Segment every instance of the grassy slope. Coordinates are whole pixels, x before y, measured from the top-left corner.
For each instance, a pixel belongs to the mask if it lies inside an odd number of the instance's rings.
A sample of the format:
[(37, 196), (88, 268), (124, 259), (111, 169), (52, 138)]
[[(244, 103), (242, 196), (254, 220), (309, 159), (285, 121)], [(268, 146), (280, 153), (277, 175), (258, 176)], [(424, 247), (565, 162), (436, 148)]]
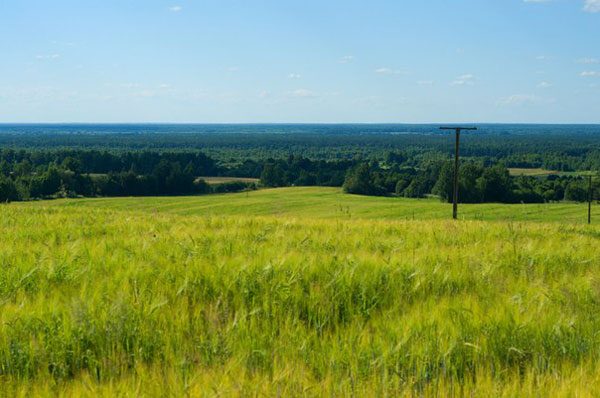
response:
[[(268, 190), (249, 194), (200, 197), (58, 201), (0, 205), (0, 396), (217, 396), (452, 396), (593, 396), (600, 379), (600, 280), (598, 276), (600, 228), (574, 224), (467, 221), (363, 220), (356, 216), (378, 218), (417, 206), (416, 218), (446, 214), (450, 207), (439, 202), (341, 196), (335, 189)], [(339, 198), (351, 206), (352, 220), (333, 206)], [(503, 215), (511, 214), (501, 206), (489, 205)], [(571, 212), (582, 206), (556, 205)]]
[[(339, 188), (303, 188), (283, 188), (262, 190), (245, 193), (188, 197), (117, 198), (95, 199), (61, 200), (43, 202), (46, 206), (104, 208), (124, 210), (140, 210), (146, 212), (166, 212), (182, 215), (230, 215), (304, 217), (334, 219), (349, 219), (356, 218), (401, 220), (447, 218), (451, 213), (451, 206), (436, 199), (415, 199), (367, 197), (343, 194)], [(462, 219), (476, 220), (552, 221), (580, 223), (587, 222), (587, 204), (562, 203), (521, 205), (489, 204), (461, 205), (459, 210)], [(17, 204), (26, 207), (32, 206), (39, 207), (40, 202)], [(593, 216), (600, 217), (600, 210), (595, 206)]]

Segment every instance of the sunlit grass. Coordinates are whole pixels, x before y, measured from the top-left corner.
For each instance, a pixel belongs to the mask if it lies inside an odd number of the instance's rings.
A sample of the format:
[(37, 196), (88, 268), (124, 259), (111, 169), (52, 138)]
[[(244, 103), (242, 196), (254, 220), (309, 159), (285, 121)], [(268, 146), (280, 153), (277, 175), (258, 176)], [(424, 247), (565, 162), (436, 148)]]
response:
[[(413, 199), (389, 197), (371, 197), (343, 194), (339, 188), (306, 187), (267, 189), (233, 194), (211, 195), (183, 197), (117, 198), (82, 199), (68, 199), (42, 202), (47, 206), (107, 208), (113, 210), (131, 210), (147, 212), (164, 212), (181, 215), (230, 215), (292, 217), (348, 220), (349, 219), (415, 220), (444, 219), (451, 217), (453, 205), (440, 202), (439, 199)], [(550, 203), (548, 204), (461, 204), (459, 208), (459, 218), (469, 220), (532, 221), (544, 222), (587, 223), (587, 204), (565, 203)], [(594, 203), (593, 216), (600, 222), (600, 210)], [(15, 204), (19, 206), (39, 206), (39, 202)]]
[[(600, 280), (598, 276), (600, 229), (577, 224), (426, 220), (368, 220), (342, 213), (327, 215), (325, 209), (291, 213), (294, 197), (281, 204), (283, 211), (267, 216), (228, 215), (227, 205), (211, 212), (197, 210), (213, 201), (243, 202), (243, 194), (200, 198), (165, 198), (65, 201), (0, 205), (0, 396), (58, 395), (69, 396), (464, 396), (592, 396), (599, 377)], [(371, 209), (350, 195), (356, 213), (380, 218), (386, 207)], [(316, 191), (326, 202), (335, 191)], [(186, 201), (204, 201), (191, 211)], [(435, 201), (407, 202), (426, 207)], [(376, 204), (395, 199), (374, 199)], [(286, 191), (273, 190), (270, 197)]]

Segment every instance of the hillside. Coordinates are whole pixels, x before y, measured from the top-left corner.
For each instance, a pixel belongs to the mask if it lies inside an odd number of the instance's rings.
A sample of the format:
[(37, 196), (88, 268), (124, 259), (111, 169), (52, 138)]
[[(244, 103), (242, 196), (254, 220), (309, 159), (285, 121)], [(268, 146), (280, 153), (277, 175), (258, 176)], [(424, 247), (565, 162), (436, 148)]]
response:
[[(600, 228), (574, 224), (431, 220), (403, 220), (444, 216), (450, 206), (434, 201), (415, 201), (342, 195), (335, 189), (262, 190), (250, 194), (180, 198), (70, 200), (0, 205), (0, 396), (60, 395), (65, 396), (411, 396), (593, 396), (593, 386), (599, 384), (598, 345), (600, 287), (598, 277)], [(519, 216), (520, 206), (487, 205), (487, 217)], [(582, 205), (550, 205), (554, 221), (562, 214), (574, 221)], [(480, 207), (464, 208), (473, 218)], [(336, 210), (340, 200), (350, 211)]]
[[(416, 199), (385, 197), (369, 197), (343, 194), (339, 188), (306, 187), (270, 189), (234, 194), (176, 197), (144, 197), (81, 199), (71, 199), (13, 204), (17, 206), (32, 207), (47, 206), (65, 208), (98, 208), (116, 210), (168, 213), (180, 215), (234, 215), (332, 219), (389, 219), (393, 220), (434, 219), (448, 219), (452, 213), (451, 205), (435, 199)], [(521, 221), (587, 223), (587, 204), (565, 203), (552, 203), (550, 204), (464, 204), (459, 207), (460, 218), (470, 220)], [(600, 210), (594, 206), (592, 215), (600, 220)]]

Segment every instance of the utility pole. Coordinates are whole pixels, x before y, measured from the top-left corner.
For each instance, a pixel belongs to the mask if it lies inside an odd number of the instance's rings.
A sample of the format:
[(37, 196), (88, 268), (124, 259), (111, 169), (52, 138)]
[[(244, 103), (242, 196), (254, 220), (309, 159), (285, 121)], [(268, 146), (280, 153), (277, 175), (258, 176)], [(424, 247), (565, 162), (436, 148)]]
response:
[(477, 130), (477, 127), (440, 127), (440, 130), (455, 130), (455, 162), (454, 166), (453, 189), (453, 219), (457, 219), (458, 213), (458, 186), (459, 164), (459, 148), (460, 134), (462, 130)]
[(588, 198), (588, 224), (591, 224), (591, 211), (593, 195), (592, 177), (591, 173), (588, 177), (589, 179)]

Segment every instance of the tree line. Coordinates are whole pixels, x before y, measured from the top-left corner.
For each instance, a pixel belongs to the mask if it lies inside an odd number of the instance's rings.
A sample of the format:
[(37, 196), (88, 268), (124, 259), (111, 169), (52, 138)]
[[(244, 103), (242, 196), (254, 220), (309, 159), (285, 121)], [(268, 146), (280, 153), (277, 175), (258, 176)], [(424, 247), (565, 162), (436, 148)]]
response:
[(217, 166), (214, 160), (201, 153), (154, 152), (124, 153), (115, 153), (79, 150), (64, 150), (43, 152), (37, 151), (33, 152), (5, 150), (0, 152), (0, 202), (42, 198), (65, 197), (174, 195), (235, 192), (257, 188), (254, 183), (235, 181), (214, 185), (208, 184), (197, 176), (217, 176), (227, 168)]
[[(46, 152), (65, 148), (115, 152), (170, 151), (201, 152), (222, 163), (236, 163), (249, 159), (259, 162), (269, 158), (282, 159), (290, 153), (299, 154), (314, 160), (351, 160), (358, 157), (383, 161), (387, 151), (402, 151), (407, 155), (409, 166), (418, 167), (430, 160), (443, 160), (453, 155), (452, 135), (439, 133), (438, 126), (426, 125), (265, 125), (168, 125), (162, 126), (140, 125), (106, 125), (20, 126), (0, 125), (0, 148)], [(539, 168), (558, 171), (570, 171), (600, 169), (600, 126), (539, 126), (517, 125), (484, 125), (475, 133), (464, 132), (461, 144), (461, 156), (488, 166), (501, 163), (508, 167)]]
[[(565, 176), (551, 175), (544, 177), (510, 176), (508, 169), (502, 165), (486, 166), (468, 161), (461, 166), (458, 177), (459, 193), (459, 203), (484, 203), (488, 202), (509, 203), (540, 203), (565, 200), (582, 202), (588, 199), (588, 186), (587, 179), (580, 176)], [(433, 162), (423, 170), (407, 169), (396, 167), (382, 169), (377, 163), (363, 162), (349, 170), (343, 185), (345, 192), (354, 194), (373, 195), (396, 195), (405, 197), (420, 198), (430, 195), (438, 195), (442, 201), (453, 202), (453, 182), (454, 170), (453, 163), (449, 161), (442, 162)], [(600, 184), (594, 180), (593, 191), (595, 200), (600, 200)]]
[[(218, 185), (208, 185), (200, 176), (252, 177), (260, 179), (260, 185), (267, 187), (306, 186), (322, 186), (343, 187), (347, 193), (369, 195), (391, 195), (415, 198), (436, 195), (443, 200), (452, 201), (452, 165), (449, 161), (432, 158), (417, 159), (412, 154), (402, 151), (388, 151), (382, 159), (357, 157), (337, 160), (311, 159), (301, 155), (291, 155), (281, 158), (253, 159), (218, 161), (199, 151), (112, 151), (75, 149), (39, 150), (24, 150), (2, 149), (0, 153), (0, 202), (40, 198), (90, 196), (135, 196), (201, 194), (216, 192), (234, 192), (256, 188), (255, 184), (236, 181)], [(545, 178), (523, 177), (511, 177), (505, 165), (488, 163), (471, 159), (466, 161), (461, 168), (459, 179), (460, 201), (472, 203), (486, 202), (527, 203), (568, 200), (582, 201), (587, 199), (587, 188), (583, 179), (575, 176), (549, 176)]]
[[(430, 195), (435, 195), (448, 202), (453, 200), (452, 184), (454, 171), (452, 162), (433, 160), (421, 163), (420, 167), (411, 167), (409, 157), (401, 152), (388, 152), (383, 162), (373, 159), (369, 161), (358, 159), (343, 161), (312, 161), (301, 156), (290, 156), (284, 159), (266, 161), (260, 177), (261, 185), (269, 187), (322, 185), (329, 186), (343, 186), (345, 193), (378, 196), (387, 196), (391, 195), (414, 198), (420, 198)], [(585, 178), (575, 176), (550, 175), (545, 178), (521, 176), (516, 177), (510, 176), (508, 168), (501, 164), (487, 166), (482, 162), (467, 161), (460, 169), (458, 181), (459, 185), (459, 201), (465, 203), (499, 202), (504, 203), (538, 203), (567, 200), (572, 201), (586, 201), (588, 191)], [(595, 197), (600, 199), (600, 189), (595, 189)]]

